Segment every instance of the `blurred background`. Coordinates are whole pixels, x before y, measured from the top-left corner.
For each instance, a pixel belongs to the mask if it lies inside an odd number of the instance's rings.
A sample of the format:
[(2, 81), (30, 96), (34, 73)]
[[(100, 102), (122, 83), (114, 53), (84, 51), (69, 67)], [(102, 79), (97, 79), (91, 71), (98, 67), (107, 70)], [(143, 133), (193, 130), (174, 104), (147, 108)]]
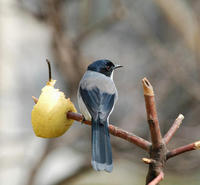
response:
[[(31, 122), (31, 112), (34, 105), (31, 95), (39, 97), (42, 88), (48, 80), (48, 69), (45, 61), (47, 57), (52, 63), (53, 78), (57, 80), (56, 87), (60, 89), (77, 105), (76, 94), (78, 83), (88, 65), (93, 61), (99, 59), (109, 59), (115, 63), (125, 66), (114, 74), (114, 78), (119, 94), (119, 98), (111, 118), (111, 123), (149, 140), (149, 134), (141, 81), (143, 77), (147, 77), (153, 85), (156, 95), (157, 108), (163, 136), (165, 134), (180, 112), (185, 116), (183, 123), (169, 144), (170, 149), (199, 140), (200, 136), (199, 114), (200, 108), (200, 1), (192, 0), (123, 0), (6, 0), (0, 0), (0, 185), (103, 185), (107, 184), (114, 185), (122, 185), (144, 184), (148, 168), (141, 160), (142, 157), (148, 157), (147, 153), (127, 142), (118, 138), (111, 136), (114, 162), (114, 171), (110, 174), (104, 172), (98, 173), (91, 168), (90, 161), (91, 156), (90, 147), (90, 127), (79, 123), (75, 122), (68, 132), (61, 137), (53, 139), (45, 139), (36, 137), (33, 132)], [(173, 158), (168, 161), (165, 172), (165, 180), (160, 184), (167, 185), (200, 184), (200, 151), (193, 151)]]

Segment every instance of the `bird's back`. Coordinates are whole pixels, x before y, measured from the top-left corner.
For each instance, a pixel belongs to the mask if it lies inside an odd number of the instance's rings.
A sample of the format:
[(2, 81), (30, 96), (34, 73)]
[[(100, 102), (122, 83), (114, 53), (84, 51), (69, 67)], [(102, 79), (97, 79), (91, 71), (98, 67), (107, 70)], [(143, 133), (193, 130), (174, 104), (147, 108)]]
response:
[(112, 94), (116, 93), (116, 99), (117, 97), (117, 91), (115, 85), (113, 81), (110, 77), (108, 77), (103, 74), (93, 71), (87, 71), (82, 78), (80, 82), (79, 87), (86, 88), (89, 90), (90, 90), (95, 87), (99, 89), (102, 92), (109, 93), (107, 94)]

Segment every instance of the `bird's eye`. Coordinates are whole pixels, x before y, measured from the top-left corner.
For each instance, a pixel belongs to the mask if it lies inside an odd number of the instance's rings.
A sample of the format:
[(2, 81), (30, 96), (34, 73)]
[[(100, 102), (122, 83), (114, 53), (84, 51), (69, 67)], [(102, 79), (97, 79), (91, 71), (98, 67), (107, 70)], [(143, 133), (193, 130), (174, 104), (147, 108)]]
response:
[(106, 66), (106, 70), (109, 71), (110, 71), (111, 67), (112, 66)]

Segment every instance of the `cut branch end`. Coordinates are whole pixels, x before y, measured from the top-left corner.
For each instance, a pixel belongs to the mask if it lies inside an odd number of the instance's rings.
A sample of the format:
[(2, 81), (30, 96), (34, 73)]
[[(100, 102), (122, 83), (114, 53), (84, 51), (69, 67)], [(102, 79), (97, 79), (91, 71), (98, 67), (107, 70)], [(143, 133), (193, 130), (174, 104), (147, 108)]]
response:
[(32, 96), (32, 98), (35, 104), (37, 104), (38, 100), (35, 96)]
[(189, 151), (196, 150), (200, 149), (200, 141), (196, 141), (196, 142), (183, 146), (177, 148), (172, 150), (173, 151), (169, 151), (166, 155), (166, 158), (169, 159), (176, 156)]
[(198, 141), (194, 143), (194, 146), (195, 150), (199, 150), (200, 148), (200, 141)]
[(180, 113), (174, 122), (172, 126), (169, 130), (164, 137), (164, 140), (165, 144), (168, 144), (171, 139), (177, 130), (180, 126), (182, 122), (182, 121), (184, 118), (185, 117), (181, 114)]
[(154, 159), (144, 158), (142, 158), (142, 161), (146, 164), (152, 164), (156, 162)]
[(154, 96), (154, 93), (153, 88), (151, 84), (147, 79), (146, 77), (142, 79), (142, 82), (144, 91), (144, 95), (150, 96)]
[(178, 119), (179, 119), (183, 120), (184, 118), (185, 117), (181, 114), (179, 114)]

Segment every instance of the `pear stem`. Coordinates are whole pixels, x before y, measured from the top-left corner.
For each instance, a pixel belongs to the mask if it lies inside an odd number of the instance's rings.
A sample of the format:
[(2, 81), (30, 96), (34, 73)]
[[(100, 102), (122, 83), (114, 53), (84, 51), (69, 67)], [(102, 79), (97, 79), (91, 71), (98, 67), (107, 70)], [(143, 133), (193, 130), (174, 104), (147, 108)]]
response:
[(51, 65), (49, 60), (47, 58), (46, 61), (48, 65), (49, 78), (49, 82), (50, 82), (52, 78), (51, 71)]

